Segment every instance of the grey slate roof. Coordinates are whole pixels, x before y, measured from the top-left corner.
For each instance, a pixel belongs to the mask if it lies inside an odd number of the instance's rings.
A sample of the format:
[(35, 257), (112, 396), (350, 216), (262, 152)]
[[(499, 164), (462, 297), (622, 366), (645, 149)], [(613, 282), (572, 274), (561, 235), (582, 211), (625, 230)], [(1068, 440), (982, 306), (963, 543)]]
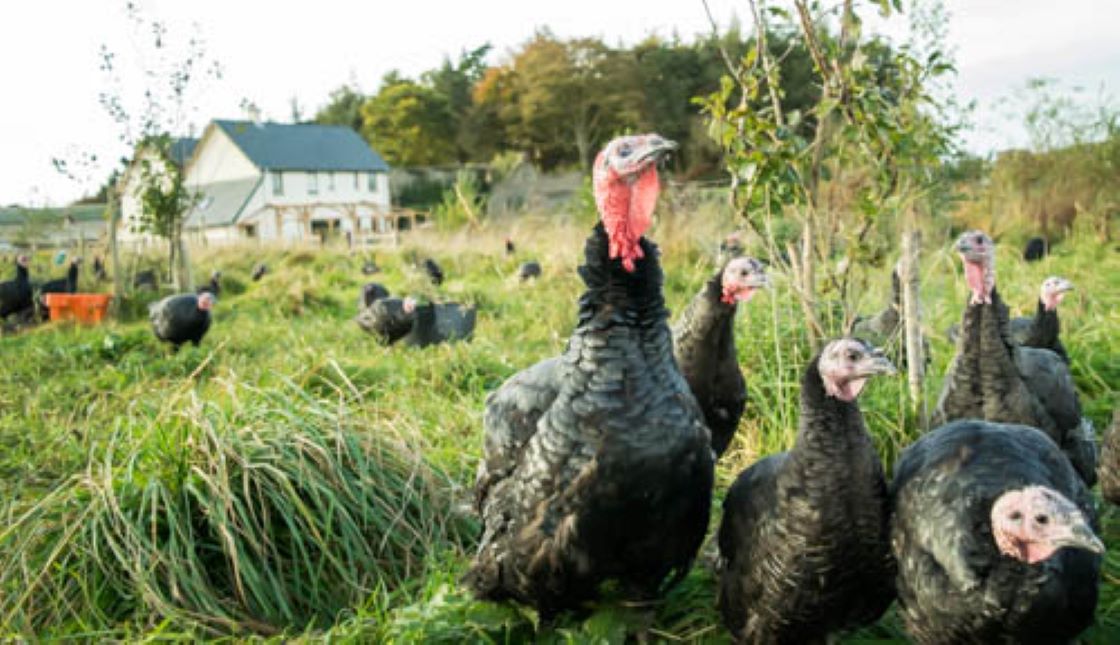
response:
[(182, 167), (186, 161), (190, 159), (199, 141), (197, 138), (182, 137), (174, 140), (171, 146), (170, 152), (172, 160), (179, 166)]
[(206, 227), (230, 225), (235, 222), (248, 202), (262, 182), (262, 177), (250, 177), (252, 178), (210, 183), (198, 187), (199, 200), (187, 215), (183, 226), (188, 229), (201, 228), (204, 222)]
[(355, 132), (348, 127), (307, 124), (254, 123), (249, 121), (214, 120), (214, 124), (223, 130), (257, 167), (267, 170), (345, 171), (387, 172), (389, 168), (385, 161)]

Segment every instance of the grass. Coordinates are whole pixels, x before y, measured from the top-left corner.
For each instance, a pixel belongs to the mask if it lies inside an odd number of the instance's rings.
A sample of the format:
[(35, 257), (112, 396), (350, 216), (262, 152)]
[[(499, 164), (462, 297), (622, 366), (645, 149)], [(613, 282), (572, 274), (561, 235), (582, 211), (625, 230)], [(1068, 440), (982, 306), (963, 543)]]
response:
[[(413, 234), (399, 250), (376, 252), (381, 281), (392, 291), (476, 303), (481, 314), (473, 341), (424, 349), (382, 348), (352, 322), (366, 254), (329, 251), (217, 250), (195, 252), (198, 276), (221, 267), (224, 291), (215, 311), (215, 325), (201, 347), (172, 354), (152, 338), (142, 314), (153, 295), (126, 302), (126, 320), (98, 328), (46, 325), (0, 341), (0, 637), (154, 640), (257, 635), (362, 642), (622, 642), (639, 628), (643, 617), (607, 596), (591, 614), (539, 629), (531, 610), (474, 601), (456, 584), (471, 554), (476, 526), (465, 511), (481, 444), (481, 414), (485, 395), (515, 371), (561, 350), (573, 325), (580, 284), (574, 272), (586, 228), (526, 217), (510, 224), (520, 252), (507, 258), (502, 249), (506, 231)], [(1102, 428), (1117, 403), (1120, 343), (1120, 252), (1085, 239), (1072, 239), (1039, 264), (1024, 264), (1011, 244), (999, 250), (1000, 291), (1020, 314), (1032, 313), (1038, 286), (1046, 275), (1063, 274), (1079, 287), (1063, 304), (1063, 332), (1086, 413)], [(753, 300), (738, 316), (738, 343), (751, 397), (739, 435), (718, 469), (717, 495), (758, 456), (789, 447), (795, 434), (799, 374), (809, 353), (801, 313), (782, 276), (775, 276), (776, 289)], [(713, 270), (712, 250), (731, 222), (697, 218), (662, 221), (652, 235), (663, 247), (668, 304), (679, 310)], [(959, 317), (966, 290), (947, 242), (930, 237), (923, 261), (922, 300), (934, 358), (926, 398), (934, 402), (952, 349), (942, 331)], [(649, 634), (660, 641), (726, 642), (714, 608), (712, 573), (701, 564), (658, 608)], [(911, 416), (903, 379), (876, 382), (861, 400), (868, 425), (887, 464), (923, 429)], [(1120, 512), (1105, 513), (1105, 540), (1110, 545), (1096, 626), (1085, 636), (1089, 642), (1116, 642), (1120, 628)], [(892, 613), (874, 627), (849, 636), (850, 642), (899, 641), (904, 634)], [(872, 269), (862, 309), (876, 311), (886, 299), (888, 268)], [(428, 254), (439, 260), (449, 278), (441, 288), (431, 287), (412, 261)], [(512, 275), (529, 256), (541, 260), (545, 273), (538, 282), (521, 286)], [(260, 283), (247, 280), (258, 260), (272, 269)]]

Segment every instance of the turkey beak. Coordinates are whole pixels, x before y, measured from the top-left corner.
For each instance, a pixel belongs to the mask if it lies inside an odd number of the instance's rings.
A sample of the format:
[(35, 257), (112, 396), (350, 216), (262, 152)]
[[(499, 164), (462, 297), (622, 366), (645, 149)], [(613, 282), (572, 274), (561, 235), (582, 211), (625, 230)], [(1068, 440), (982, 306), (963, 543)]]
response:
[(1106, 547), (1085, 522), (1083, 518), (1072, 518), (1068, 527), (1068, 532), (1064, 531), (1052, 539), (1052, 544), (1059, 548), (1063, 547), (1080, 548), (1102, 556), (1106, 552)]
[(1066, 293), (1074, 290), (1074, 285), (1068, 280), (1063, 279), (1058, 281), (1057, 292), (1060, 293)]
[(897, 374), (897, 370), (891, 361), (885, 356), (881, 350), (876, 349), (863, 360), (859, 370), (861, 377), (867, 377), (881, 375), (893, 375)]
[(745, 282), (746, 285), (753, 288), (763, 288), (768, 289), (772, 286), (769, 278), (767, 274), (762, 272), (753, 273), (748, 276)]
[(650, 137), (647, 143), (647, 149), (643, 155), (643, 159), (651, 159), (660, 162), (664, 160), (668, 157), (669, 153), (678, 148), (678, 143), (660, 136), (655, 135)]

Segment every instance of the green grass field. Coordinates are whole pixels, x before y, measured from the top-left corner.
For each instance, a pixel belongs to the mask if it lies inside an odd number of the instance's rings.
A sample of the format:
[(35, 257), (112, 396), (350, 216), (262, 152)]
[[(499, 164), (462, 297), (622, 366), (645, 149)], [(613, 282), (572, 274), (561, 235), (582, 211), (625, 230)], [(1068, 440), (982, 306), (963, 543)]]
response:
[[(574, 323), (580, 283), (574, 271), (585, 229), (527, 219), (518, 227), (519, 258), (506, 258), (501, 247), (505, 231), (475, 235), (418, 233), (397, 250), (376, 252), (384, 272), (374, 277), (392, 291), (476, 303), (481, 313), (473, 341), (424, 349), (382, 348), (353, 323), (364, 255), (330, 251), (221, 250), (195, 253), (199, 275), (219, 267), (226, 274), (213, 328), (201, 346), (172, 354), (150, 335), (142, 299), (125, 303), (126, 321), (95, 328), (46, 325), (0, 341), (0, 640), (16, 637), (153, 640), (251, 636), (394, 642), (621, 642), (640, 628), (643, 614), (606, 598), (589, 616), (571, 617), (538, 632), (533, 612), (512, 606), (473, 602), (456, 583), (470, 556), (478, 525), (467, 509), (481, 438), (483, 398), (513, 372), (560, 351)], [(998, 285), (1018, 314), (1033, 312), (1039, 283), (1050, 273), (1069, 277), (1079, 288), (1062, 305), (1063, 334), (1086, 412), (1101, 429), (1116, 405), (1120, 365), (1120, 252), (1087, 239), (1056, 246), (1055, 255), (1028, 266), (1010, 244), (999, 252)], [(808, 354), (802, 315), (782, 275), (774, 288), (741, 310), (736, 331), (750, 398), (739, 436), (718, 470), (718, 498), (736, 474), (761, 455), (788, 447), (795, 434), (799, 374)], [(934, 359), (926, 394), (932, 405), (952, 351), (943, 330), (958, 318), (966, 297), (958, 262), (945, 241), (927, 233), (922, 276), (923, 308)], [(659, 605), (649, 635), (667, 641), (726, 642), (715, 611), (713, 576), (703, 563)], [(712, 242), (663, 223), (651, 235), (663, 246), (668, 306), (677, 313), (713, 270)], [(860, 401), (886, 463), (922, 430), (909, 416), (902, 378), (876, 381)], [(1084, 636), (1088, 643), (1120, 643), (1120, 511), (1104, 511), (1108, 554), (1096, 626)], [(441, 262), (449, 280), (434, 289), (408, 261), (420, 247)], [(889, 614), (879, 625), (848, 637), (849, 642), (902, 640), (900, 624)], [(872, 271), (863, 310), (876, 312), (885, 302), (889, 268)], [(543, 279), (524, 286), (512, 278), (519, 260), (541, 259)], [(263, 259), (272, 270), (261, 282), (249, 282), (249, 269)]]

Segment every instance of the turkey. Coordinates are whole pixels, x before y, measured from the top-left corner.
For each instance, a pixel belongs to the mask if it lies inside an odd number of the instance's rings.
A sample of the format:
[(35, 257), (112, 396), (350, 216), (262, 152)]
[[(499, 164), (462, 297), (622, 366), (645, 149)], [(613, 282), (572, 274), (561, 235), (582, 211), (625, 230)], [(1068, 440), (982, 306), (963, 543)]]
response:
[(21, 255), (16, 258), (16, 277), (11, 281), (0, 282), (0, 321), (5, 321), (10, 315), (20, 313), (31, 309), (34, 305), (33, 293), (29, 275), (29, 260), (27, 256)]
[(197, 347), (211, 326), (211, 310), (215, 301), (214, 296), (207, 291), (200, 294), (181, 294), (169, 296), (151, 305), (148, 313), (155, 334), (158, 339), (170, 343), (176, 352), (182, 344), (189, 342)]
[(1057, 443), (1090, 487), (1096, 480), (1096, 445), (1090, 424), (1083, 422), (1079, 401), (1068, 366), (1053, 351), (1019, 346), (1011, 340), (1007, 308), (995, 287), (995, 246), (990, 237), (979, 230), (961, 234), (955, 246), (965, 265), (965, 275), (972, 295), (963, 315), (955, 354), (946, 373), (941, 394), (932, 418), (934, 426), (958, 419), (973, 418), (996, 422), (1022, 424), (1042, 429)]
[(808, 365), (802, 379), (799, 429), (793, 449), (764, 458), (741, 473), (727, 494), (718, 538), (721, 560), (718, 603), (724, 622), (737, 643), (791, 643), (824, 642), (830, 634), (875, 622), (892, 602), (894, 569), (890, 554), (888, 498), (882, 466), (864, 422), (856, 399), (870, 377), (895, 373), (895, 368), (881, 351), (854, 337), (832, 340)]
[(1103, 441), (1098, 471), (1102, 496), (1108, 501), (1120, 506), (1120, 408), (1113, 412), (1112, 424)]
[(395, 298), (386, 296), (371, 300), (368, 305), (359, 307), (359, 312), (355, 320), (360, 327), (366, 331), (375, 335), (382, 344), (393, 344), (411, 333), (415, 319), (416, 302), (411, 298)]
[(142, 289), (155, 291), (158, 287), (158, 282), (156, 274), (154, 270), (145, 270), (135, 273), (133, 284), (134, 289)]
[(1023, 257), (1026, 262), (1034, 262), (1040, 260), (1049, 254), (1049, 246), (1044, 238), (1038, 237), (1031, 237), (1028, 241), (1024, 249)]
[(380, 272), (380, 268), (373, 259), (369, 259), (363, 263), (361, 271), (363, 275), (372, 275)]
[(1042, 284), (1035, 316), (1030, 318), (1016, 318), (1010, 321), (1010, 330), (1014, 341), (1024, 346), (1051, 350), (1060, 356), (1065, 363), (1069, 364), (1069, 357), (1059, 338), (1060, 328), (1057, 309), (1066, 294), (1074, 288), (1071, 282), (1061, 277), (1050, 276)]
[(1091, 495), (1075, 471), (1049, 438), (1035, 428), (972, 419), (953, 422), (929, 433), (904, 450), (896, 464), (892, 490), (892, 547), (898, 569), (896, 583), (902, 617), (913, 640), (922, 644), (993, 643), (1067, 643), (1092, 623), (1097, 600), (1103, 544), (1095, 535), (1096, 515)]
[(404, 344), (411, 346), (424, 347), (440, 343), (468, 339), (473, 335), (477, 312), (475, 307), (456, 303), (427, 303), (414, 306), (412, 327), (410, 331), (403, 339)]
[(262, 278), (268, 273), (268, 266), (264, 263), (257, 263), (253, 268), (251, 272), (251, 280), (255, 282), (260, 280)]
[(432, 283), (432, 284), (437, 286), (441, 285), (444, 279), (444, 274), (440, 266), (431, 258), (426, 258), (422, 264), (422, 268)]
[(95, 279), (99, 282), (104, 282), (109, 278), (103, 261), (100, 256), (95, 256), (93, 263), (93, 272)]
[(36, 295), (35, 299), (40, 309), (40, 315), (44, 320), (49, 319), (49, 308), (46, 302), (46, 295), (51, 293), (70, 294), (77, 293), (78, 287), (79, 267), (82, 259), (78, 258), (71, 261), (66, 277), (50, 280), (43, 283), (35, 289)]
[(516, 247), (511, 237), (507, 237), (505, 240), (505, 251), (506, 255), (514, 255)]
[(197, 289), (196, 293), (200, 294), (208, 292), (216, 298), (220, 296), (220, 282), (222, 275), (222, 271), (214, 270), (211, 274), (210, 279), (207, 283), (201, 286)]
[(735, 342), (734, 325), (738, 302), (748, 302), (758, 290), (770, 286), (765, 268), (758, 260), (748, 257), (736, 257), (728, 262), (709, 279), (687, 306), (673, 328), (674, 357), (701, 409), (711, 434), (711, 444), (717, 458), (727, 449), (735, 433), (746, 403), (746, 385), (739, 365)]
[(526, 281), (532, 279), (539, 278), (542, 273), (541, 265), (535, 261), (528, 261), (521, 264), (518, 270), (518, 276), (521, 281)]
[[(1073, 289), (1072, 283), (1060, 277), (1051, 276), (1042, 283), (1035, 317), (1018, 317), (1010, 320), (1010, 332), (1013, 341), (1020, 345), (1050, 350), (1056, 353), (1068, 364), (1069, 357), (1059, 338), (1060, 329), (1057, 308), (1066, 294)], [(960, 324), (954, 324), (949, 328), (948, 335), (951, 342), (956, 343), (959, 334)]]
[[(585, 243), (585, 262), (578, 270), (587, 288), (579, 302), (578, 324), (552, 371), (555, 396), (546, 405), (535, 388), (520, 388), (525, 372), (514, 376), (486, 402), (484, 454), (477, 491), (483, 526), (479, 548), (465, 582), (483, 599), (512, 599), (533, 605), (544, 620), (596, 597), (601, 583), (614, 579), (625, 596), (648, 601), (681, 579), (689, 569), (704, 536), (710, 510), (714, 463), (702, 414), (672, 358), (672, 341), (661, 289), (663, 279), (656, 246), (642, 236), (649, 227), (659, 188), (656, 164), (675, 144), (653, 134), (617, 137), (598, 154), (593, 167), (593, 188), (601, 219)], [(531, 425), (521, 410), (540, 415)]]
[(744, 249), (742, 239), (742, 233), (738, 231), (730, 233), (720, 242), (719, 249), (719, 256), (721, 263), (736, 257), (743, 255)]

